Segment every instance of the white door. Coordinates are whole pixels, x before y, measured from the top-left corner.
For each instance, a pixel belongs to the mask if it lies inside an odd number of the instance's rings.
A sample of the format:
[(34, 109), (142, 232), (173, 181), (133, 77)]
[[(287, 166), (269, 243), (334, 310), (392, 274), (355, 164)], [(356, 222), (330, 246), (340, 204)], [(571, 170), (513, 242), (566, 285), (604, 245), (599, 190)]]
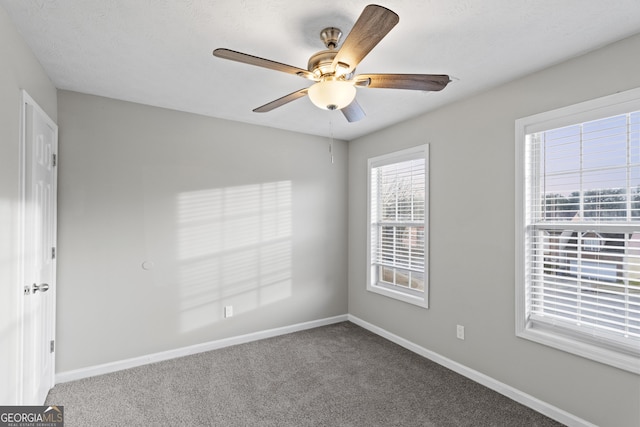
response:
[(23, 90), (22, 189), (22, 291), (23, 295), (22, 330), (22, 405), (42, 405), (48, 392), (54, 385), (55, 352), (54, 354), (56, 274), (56, 206), (57, 194), (56, 179), (57, 147), (57, 126), (32, 99)]

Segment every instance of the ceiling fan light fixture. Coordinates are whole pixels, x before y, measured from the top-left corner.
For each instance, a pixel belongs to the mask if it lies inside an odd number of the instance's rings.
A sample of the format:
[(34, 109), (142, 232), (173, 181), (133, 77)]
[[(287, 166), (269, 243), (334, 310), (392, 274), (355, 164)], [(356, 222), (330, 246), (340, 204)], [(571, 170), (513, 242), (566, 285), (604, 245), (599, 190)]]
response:
[(354, 100), (356, 93), (356, 89), (352, 82), (336, 80), (325, 80), (312, 85), (308, 90), (308, 95), (313, 104), (322, 109), (332, 110), (341, 109), (349, 105)]

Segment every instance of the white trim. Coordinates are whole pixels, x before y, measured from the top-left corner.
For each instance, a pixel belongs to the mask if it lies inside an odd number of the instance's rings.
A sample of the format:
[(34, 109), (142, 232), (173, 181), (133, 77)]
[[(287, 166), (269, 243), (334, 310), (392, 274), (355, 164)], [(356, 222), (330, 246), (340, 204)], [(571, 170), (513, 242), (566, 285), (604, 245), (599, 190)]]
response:
[(288, 326), (271, 329), (208, 342), (128, 359), (69, 371), (61, 372), (56, 374), (56, 384), (87, 378), (154, 363), (231, 346), (278, 336), (314, 328), (347, 321), (349, 316), (345, 314), (328, 318), (305, 322)]
[(600, 118), (622, 114), (640, 109), (640, 88), (637, 88), (625, 91), (571, 105), (525, 117), (516, 120), (516, 128), (522, 127), (525, 134), (529, 134), (574, 124), (598, 119)]
[[(530, 315), (528, 311), (527, 272), (528, 245), (526, 227), (530, 222), (527, 197), (528, 191), (527, 177), (531, 177), (528, 143), (526, 135), (533, 133), (640, 110), (640, 88), (622, 92), (522, 118), (515, 120), (515, 215), (515, 326), (516, 336), (611, 366), (637, 374), (640, 374), (640, 364), (637, 354), (627, 354), (624, 348), (609, 348), (597, 342), (596, 338), (573, 335), (570, 330), (561, 326), (553, 327), (530, 321)], [(630, 226), (622, 223), (618, 228), (623, 232)], [(557, 227), (558, 224), (551, 223), (549, 227)]]
[(23, 404), (24, 398), (24, 373), (25, 369), (24, 365), (24, 335), (25, 331), (24, 312), (24, 299), (23, 288), (25, 281), (25, 234), (26, 220), (25, 216), (26, 212), (25, 203), (26, 195), (26, 136), (25, 132), (26, 122), (26, 109), (25, 104), (30, 97), (27, 92), (21, 89), (20, 104), (19, 143), (19, 192), (20, 202), (18, 205), (18, 270), (17, 281), (14, 285), (18, 287), (16, 300), (17, 310), (17, 316), (16, 320), (18, 335), (18, 345), (16, 351), (17, 368), (16, 377), (17, 381), (16, 394), (16, 403)]
[(426, 151), (428, 156), (428, 144), (423, 144), (417, 146), (377, 156), (369, 159), (370, 167), (377, 168), (385, 165), (389, 165), (394, 163), (398, 163), (415, 159)]
[(486, 375), (425, 348), (350, 314), (347, 316), (349, 321), (368, 330), (373, 333), (391, 341), (413, 352), (445, 367), (501, 394), (538, 412), (547, 416), (570, 427), (597, 427), (597, 426), (576, 416)]
[[(429, 308), (429, 266), (430, 216), (430, 168), (429, 143), (416, 146), (367, 159), (367, 258), (366, 281), (366, 290), (380, 295), (427, 309)], [(400, 288), (394, 289), (374, 283), (374, 267), (372, 261), (372, 246), (371, 229), (372, 225), (371, 210), (372, 197), (371, 178), (372, 169), (395, 163), (413, 160), (424, 157), (425, 163), (425, 191), (424, 224), (424, 292), (414, 294), (409, 290), (405, 291)]]

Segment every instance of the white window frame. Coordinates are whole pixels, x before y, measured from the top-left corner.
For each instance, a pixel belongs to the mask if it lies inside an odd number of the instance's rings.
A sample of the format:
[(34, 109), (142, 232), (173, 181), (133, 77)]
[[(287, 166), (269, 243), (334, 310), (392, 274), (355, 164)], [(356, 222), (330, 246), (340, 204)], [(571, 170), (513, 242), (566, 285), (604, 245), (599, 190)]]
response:
[(527, 196), (528, 192), (529, 158), (526, 135), (534, 133), (618, 115), (640, 110), (640, 88), (639, 88), (592, 100), (516, 120), (515, 126), (516, 156), (516, 278), (516, 335), (520, 337), (628, 371), (640, 374), (640, 347), (637, 352), (625, 350), (609, 344), (608, 340), (602, 340), (596, 336), (588, 338), (580, 333), (576, 333), (563, 325), (547, 325), (530, 320), (528, 304), (527, 261), (527, 228), (529, 217)]
[[(429, 155), (429, 144), (422, 145), (387, 154), (368, 159), (367, 178), (367, 282), (366, 289), (371, 292), (428, 309), (429, 279), (429, 270), (428, 266), (429, 252)], [(425, 159), (424, 208), (424, 228), (424, 282), (424, 291), (417, 291), (396, 286), (387, 286), (377, 280), (376, 266), (373, 261), (372, 252), (372, 236), (376, 219), (372, 217), (372, 170), (378, 167), (411, 160), (421, 158)]]

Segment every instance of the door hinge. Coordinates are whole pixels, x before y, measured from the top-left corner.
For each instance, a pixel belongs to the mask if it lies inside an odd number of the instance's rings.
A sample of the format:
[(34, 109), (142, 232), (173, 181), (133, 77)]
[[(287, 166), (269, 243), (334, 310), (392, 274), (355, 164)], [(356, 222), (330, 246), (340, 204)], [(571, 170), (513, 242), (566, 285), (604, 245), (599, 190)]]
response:
[(52, 166), (57, 166), (57, 154), (52, 154)]
[(55, 259), (56, 257), (56, 248), (54, 247), (52, 247), (51, 255), (52, 259)]
[(52, 340), (50, 342), (50, 353), (53, 353), (55, 348), (55, 342), (56, 341)]

